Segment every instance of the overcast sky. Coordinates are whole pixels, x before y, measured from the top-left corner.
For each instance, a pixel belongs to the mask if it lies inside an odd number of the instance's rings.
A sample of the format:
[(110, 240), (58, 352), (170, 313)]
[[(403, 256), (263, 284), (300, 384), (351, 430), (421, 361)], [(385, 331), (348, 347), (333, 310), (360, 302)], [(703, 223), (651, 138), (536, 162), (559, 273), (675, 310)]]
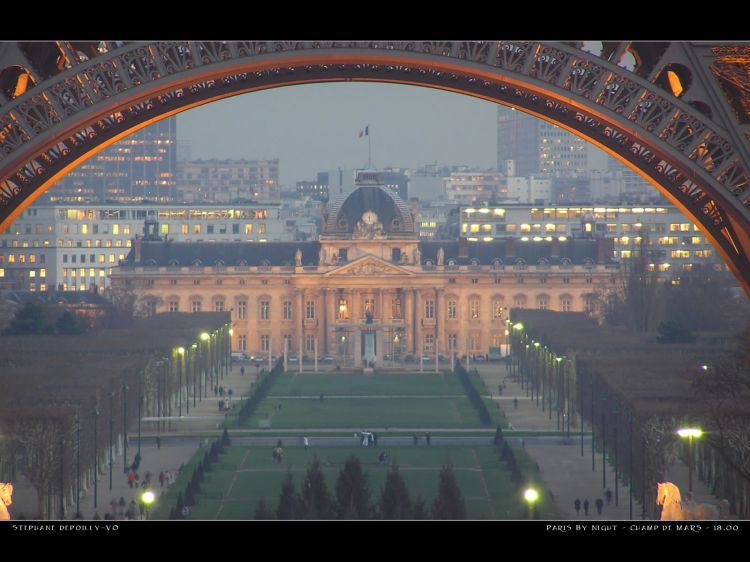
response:
[(377, 168), (392, 167), (416, 168), (436, 161), (447, 165), (462, 164), (484, 168), (496, 168), (496, 104), (464, 95), (413, 86), (367, 83), (340, 83), (290, 86), (242, 95), (216, 102), (179, 114), (177, 124), (178, 139), (190, 141), (193, 158), (265, 159), (278, 157), (280, 161), (280, 183), (291, 188), (297, 180), (314, 180), (317, 172), (341, 167), (345, 169), (361, 167), (367, 163), (367, 137), (358, 138), (359, 131), (369, 124), (373, 163)]

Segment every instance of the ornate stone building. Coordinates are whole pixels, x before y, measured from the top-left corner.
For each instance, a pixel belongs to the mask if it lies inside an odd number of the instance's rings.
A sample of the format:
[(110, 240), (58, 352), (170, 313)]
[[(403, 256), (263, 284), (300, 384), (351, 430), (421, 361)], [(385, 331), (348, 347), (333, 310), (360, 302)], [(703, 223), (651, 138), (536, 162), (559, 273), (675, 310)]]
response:
[(202, 244), (159, 241), (157, 225), (150, 224), (144, 238), (136, 238), (128, 258), (112, 274), (113, 291), (135, 291), (139, 309), (148, 314), (170, 311), (232, 311), (234, 349), (256, 355), (281, 354), (285, 338), (292, 353), (332, 355), (345, 363), (369, 361), (377, 366), (412, 355), (487, 354), (489, 349), (506, 343), (505, 328), (509, 310), (516, 307), (579, 311), (592, 307), (596, 290), (615, 283), (619, 267), (612, 259), (611, 240), (559, 238), (536, 241), (509, 239), (477, 243), (464, 240), (420, 242), (411, 208), (392, 191), (381, 186), (377, 172), (362, 172), (355, 191), (330, 203), (323, 217), (324, 231), (317, 242), (224, 243)]

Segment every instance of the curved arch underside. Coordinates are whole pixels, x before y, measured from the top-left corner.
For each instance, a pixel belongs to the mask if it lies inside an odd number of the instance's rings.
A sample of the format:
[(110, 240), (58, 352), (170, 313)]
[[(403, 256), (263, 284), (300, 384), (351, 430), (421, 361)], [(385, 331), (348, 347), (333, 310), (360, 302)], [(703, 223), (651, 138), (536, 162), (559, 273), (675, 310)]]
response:
[(345, 81), (371, 81), (431, 87), (477, 97), (519, 109), (556, 124), (592, 142), (642, 175), (696, 222), (750, 294), (750, 159), (745, 135), (722, 126), (654, 84), (618, 66), (568, 45), (519, 42), (430, 43), (227, 43), (165, 42), (126, 45), (76, 65), (32, 88), (23, 95), (0, 106), (0, 231), (4, 230), (22, 210), (65, 173), (112, 142), (154, 122), (190, 108), (238, 94), (287, 85)]

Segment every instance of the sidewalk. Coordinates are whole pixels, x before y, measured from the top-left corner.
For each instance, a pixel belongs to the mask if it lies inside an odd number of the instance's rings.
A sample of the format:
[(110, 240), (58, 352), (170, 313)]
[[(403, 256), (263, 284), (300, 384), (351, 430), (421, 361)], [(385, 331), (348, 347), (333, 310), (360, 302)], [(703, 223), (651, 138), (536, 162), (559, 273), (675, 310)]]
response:
[[(570, 441), (563, 436), (557, 444), (536, 440), (532, 437), (524, 438), (524, 448), (539, 465), (541, 476), (554, 496), (554, 500), (561, 518), (578, 519), (630, 520), (630, 501), (626, 482), (616, 482), (611, 455), (606, 467), (606, 482), (602, 470), (602, 453), (594, 453), (594, 471), (592, 465), (591, 438), (584, 435), (584, 455), (581, 455), (580, 426), (571, 425)], [(515, 430), (537, 430), (558, 431), (555, 411), (550, 421), (548, 411), (542, 412), (540, 399), (539, 406), (527, 396), (519, 383), (506, 378), (507, 373), (505, 364), (479, 365), (479, 373), (487, 388)], [(669, 470), (668, 479), (677, 485), (683, 493), (688, 490), (688, 467), (677, 461)], [(693, 473), (693, 494), (696, 502), (718, 505), (718, 501)], [(640, 521), (642, 514), (641, 499), (633, 496), (632, 518)], [(574, 508), (574, 502), (578, 497), (583, 505), (585, 499), (589, 500), (590, 506), (588, 516), (584, 514), (583, 507), (578, 515)], [(597, 498), (605, 500), (602, 515), (597, 514), (595, 504)], [(607, 505), (605, 495), (606, 488), (612, 490), (612, 503)], [(500, 383), (506, 385), (502, 397), (496, 395)], [(520, 446), (520, 441), (510, 438), (511, 445)], [(512, 400), (518, 398), (518, 408), (514, 410)], [(590, 431), (590, 427), (585, 426), (583, 431)], [(726, 514), (722, 514), (722, 518), (731, 518)], [(615, 492), (619, 501), (615, 504)]]

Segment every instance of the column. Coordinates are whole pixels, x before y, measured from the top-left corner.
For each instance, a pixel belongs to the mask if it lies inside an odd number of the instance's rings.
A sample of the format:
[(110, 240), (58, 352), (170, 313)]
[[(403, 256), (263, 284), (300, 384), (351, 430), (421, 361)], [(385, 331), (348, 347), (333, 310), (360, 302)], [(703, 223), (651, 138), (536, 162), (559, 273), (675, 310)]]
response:
[(302, 343), (304, 339), (304, 329), (305, 307), (305, 293), (304, 289), (297, 289), (297, 298), (298, 320), (297, 324), (298, 326), (298, 340), (300, 343), (300, 347), (298, 351), (299, 365), (302, 366), (302, 356), (304, 352), (304, 348)]
[(413, 328), (414, 320), (412, 307), (413, 295), (411, 289), (405, 289), (402, 293), (403, 301), (402, 306), (402, 310), (404, 321), (404, 340), (403, 344), (404, 354), (413, 354)]
[(421, 357), (423, 349), (423, 336), (422, 313), (422, 309), (421, 294), (420, 289), (413, 289), (414, 297), (413, 304), (414, 326), (414, 353), (419, 355)]
[(447, 345), (444, 340), (444, 324), (442, 316), (444, 311), (443, 307), (444, 305), (444, 288), (436, 288), (435, 311), (435, 318), (436, 322), (435, 327), (436, 335), (435, 339), (436, 343), (436, 348), (445, 350), (447, 349)]
[[(322, 288), (321, 293), (322, 297), (318, 299), (320, 306), (319, 313), (321, 317), (320, 321), (322, 328), (322, 346), (323, 354), (328, 354), (328, 298), (329, 288)], [(316, 337), (320, 337), (320, 329)], [(316, 355), (317, 357), (317, 350)]]

